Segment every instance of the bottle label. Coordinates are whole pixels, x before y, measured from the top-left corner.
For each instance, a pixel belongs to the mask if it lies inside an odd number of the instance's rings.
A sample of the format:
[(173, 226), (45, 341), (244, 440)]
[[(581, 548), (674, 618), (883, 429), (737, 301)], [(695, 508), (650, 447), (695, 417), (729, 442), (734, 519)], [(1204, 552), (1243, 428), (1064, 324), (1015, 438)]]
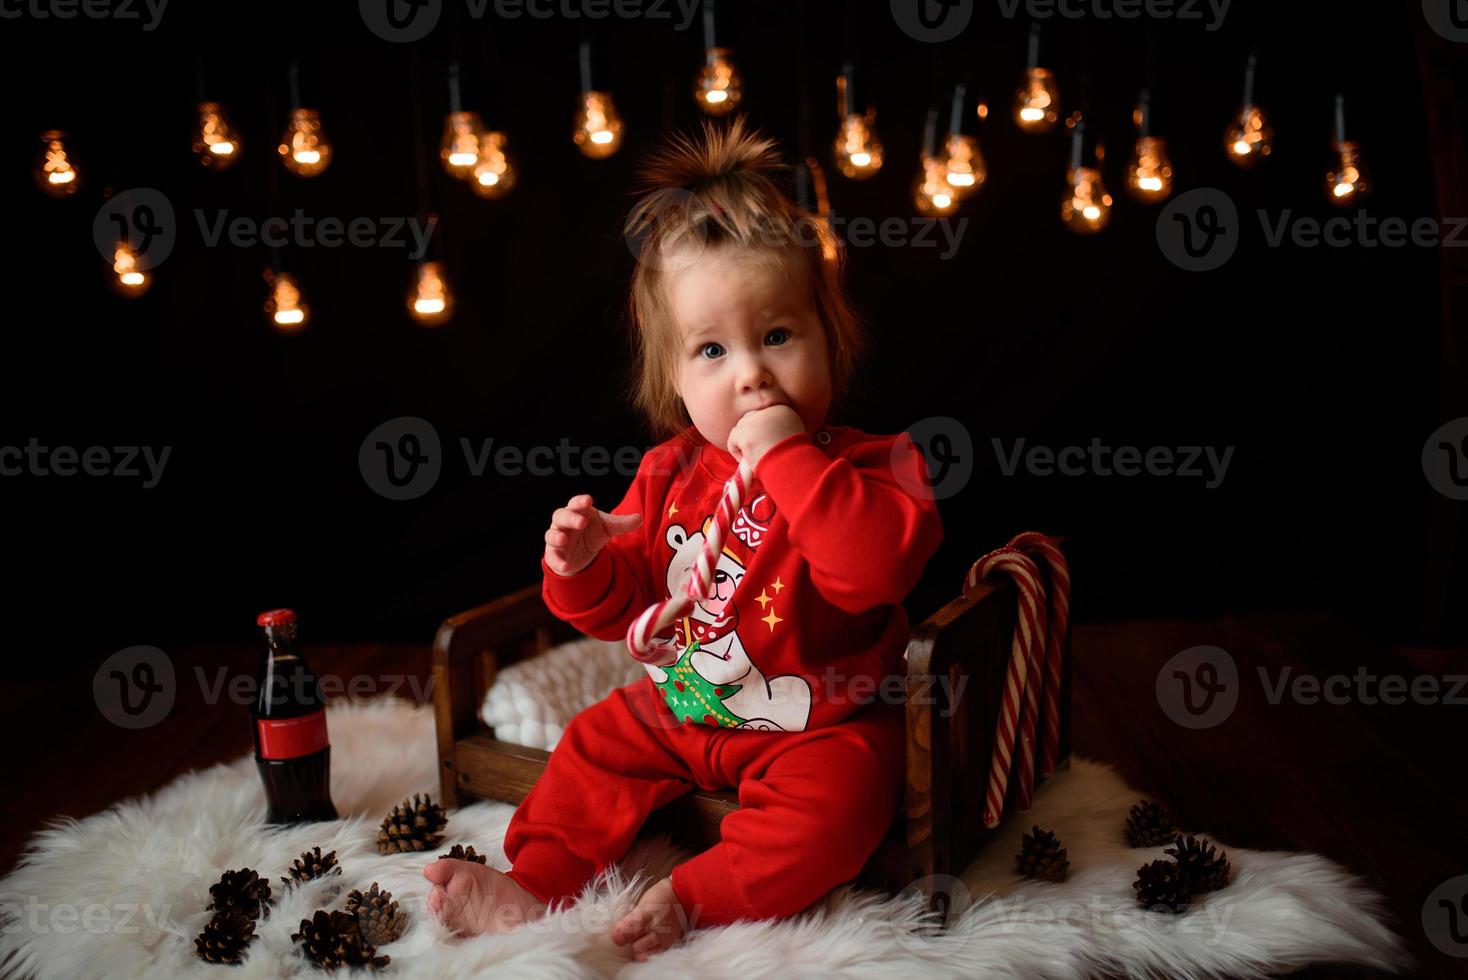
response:
[(260, 757), (268, 759), (289, 759), (310, 755), (329, 746), (325, 708), (307, 715), (284, 719), (257, 719)]

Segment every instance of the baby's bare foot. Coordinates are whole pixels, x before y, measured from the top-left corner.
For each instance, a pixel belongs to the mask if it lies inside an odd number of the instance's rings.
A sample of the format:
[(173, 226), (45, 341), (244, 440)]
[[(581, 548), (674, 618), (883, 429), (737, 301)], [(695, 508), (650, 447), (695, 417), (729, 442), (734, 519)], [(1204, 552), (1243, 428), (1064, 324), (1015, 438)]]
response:
[(462, 936), (509, 931), (544, 912), (545, 906), (523, 887), (503, 873), (475, 862), (450, 859), (440, 859), (424, 867), (423, 875), (434, 885), (428, 897), (428, 908), (450, 929)]
[(670, 878), (664, 878), (653, 885), (642, 895), (634, 909), (618, 922), (612, 932), (612, 940), (618, 947), (631, 943), (634, 958), (640, 961), (672, 946), (685, 934), (687, 918), (686, 912), (673, 889)]

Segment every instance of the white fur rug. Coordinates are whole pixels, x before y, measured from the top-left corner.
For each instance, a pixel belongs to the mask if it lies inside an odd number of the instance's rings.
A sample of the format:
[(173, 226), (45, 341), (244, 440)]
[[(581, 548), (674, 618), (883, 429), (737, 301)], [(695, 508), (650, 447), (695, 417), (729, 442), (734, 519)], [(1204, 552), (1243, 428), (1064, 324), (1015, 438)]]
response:
[[(686, 942), (646, 963), (633, 963), (604, 934), (652, 877), (664, 875), (683, 855), (664, 840), (640, 842), (618, 871), (591, 884), (577, 906), (514, 934), (456, 940), (425, 913), (424, 855), (377, 856), (376, 824), (406, 794), (437, 791), (432, 714), (403, 704), (382, 702), (331, 708), (333, 798), (344, 820), (281, 830), (262, 827), (263, 795), (251, 756), (181, 777), (153, 795), (126, 801), (82, 821), (62, 818), (35, 837), (20, 867), (0, 884), (0, 974), (52, 978), (227, 976), (245, 978), (313, 976), (316, 971), (296, 955), (288, 936), (316, 906), (340, 907), (346, 890), (381, 882), (413, 917), (401, 940), (379, 949), (392, 960), (387, 973), (405, 977), (730, 977), (809, 975), (840, 977), (1086, 977), (1106, 971), (1133, 977), (1262, 976), (1328, 960), (1398, 971), (1410, 965), (1398, 939), (1386, 925), (1382, 899), (1339, 866), (1318, 855), (1227, 849), (1237, 873), (1233, 882), (1181, 917), (1138, 910), (1131, 886), (1137, 867), (1162, 851), (1128, 849), (1121, 831), (1127, 809), (1139, 796), (1103, 765), (1080, 759), (1039, 791), (1033, 811), (1007, 817), (995, 842), (954, 888), (964, 909), (947, 933), (933, 934), (917, 899), (843, 887), (796, 920), (698, 930)], [(248, 866), (277, 879), (297, 853), (316, 845), (337, 851), (344, 873), (336, 900), (319, 881), (294, 892), (266, 919), (243, 967), (208, 966), (194, 957), (193, 938), (206, 922), (207, 887), (226, 869)], [(1011, 871), (1020, 833), (1034, 823), (1054, 829), (1068, 848), (1072, 874), (1064, 884), (1021, 882)], [(511, 806), (479, 802), (451, 813), (444, 844), (473, 843), (503, 869), (500, 847)]]

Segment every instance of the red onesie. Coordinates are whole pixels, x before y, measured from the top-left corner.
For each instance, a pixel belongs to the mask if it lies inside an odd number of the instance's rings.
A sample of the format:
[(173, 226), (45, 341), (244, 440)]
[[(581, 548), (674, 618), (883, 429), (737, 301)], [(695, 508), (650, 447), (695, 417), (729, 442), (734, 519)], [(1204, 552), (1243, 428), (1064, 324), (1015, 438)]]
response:
[[(702, 601), (665, 636), (668, 663), (572, 717), (543, 774), (512, 818), (504, 841), (512, 878), (544, 902), (572, 899), (597, 872), (623, 856), (650, 812), (692, 789), (737, 788), (741, 807), (722, 821), (720, 843), (673, 869), (672, 883), (694, 926), (796, 914), (857, 873), (879, 845), (896, 812), (904, 769), (903, 658), (910, 627), (901, 603), (941, 541), (942, 529), (922, 454), (905, 433), (879, 437), (848, 427), (828, 426), (782, 439), (760, 458), (748, 498), (732, 525), (714, 575), (716, 596)], [(542, 562), (544, 599), (553, 613), (585, 633), (607, 640), (623, 639), (632, 619), (683, 583), (736, 461), (690, 427), (645, 454), (629, 491), (611, 513), (644, 515), (641, 526), (614, 538), (581, 573), (563, 578)]]

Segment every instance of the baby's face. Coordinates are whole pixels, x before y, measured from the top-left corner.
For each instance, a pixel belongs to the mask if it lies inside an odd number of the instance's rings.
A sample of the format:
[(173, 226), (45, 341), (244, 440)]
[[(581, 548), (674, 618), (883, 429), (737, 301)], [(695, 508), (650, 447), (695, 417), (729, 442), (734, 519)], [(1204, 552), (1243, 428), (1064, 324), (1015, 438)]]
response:
[(808, 433), (823, 425), (833, 396), (826, 335), (808, 290), (777, 268), (741, 255), (735, 247), (706, 249), (696, 262), (672, 276), (667, 295), (681, 338), (677, 375), (679, 392), (699, 433), (713, 445), (726, 450), (729, 432), (745, 413), (780, 402), (797, 411)]

